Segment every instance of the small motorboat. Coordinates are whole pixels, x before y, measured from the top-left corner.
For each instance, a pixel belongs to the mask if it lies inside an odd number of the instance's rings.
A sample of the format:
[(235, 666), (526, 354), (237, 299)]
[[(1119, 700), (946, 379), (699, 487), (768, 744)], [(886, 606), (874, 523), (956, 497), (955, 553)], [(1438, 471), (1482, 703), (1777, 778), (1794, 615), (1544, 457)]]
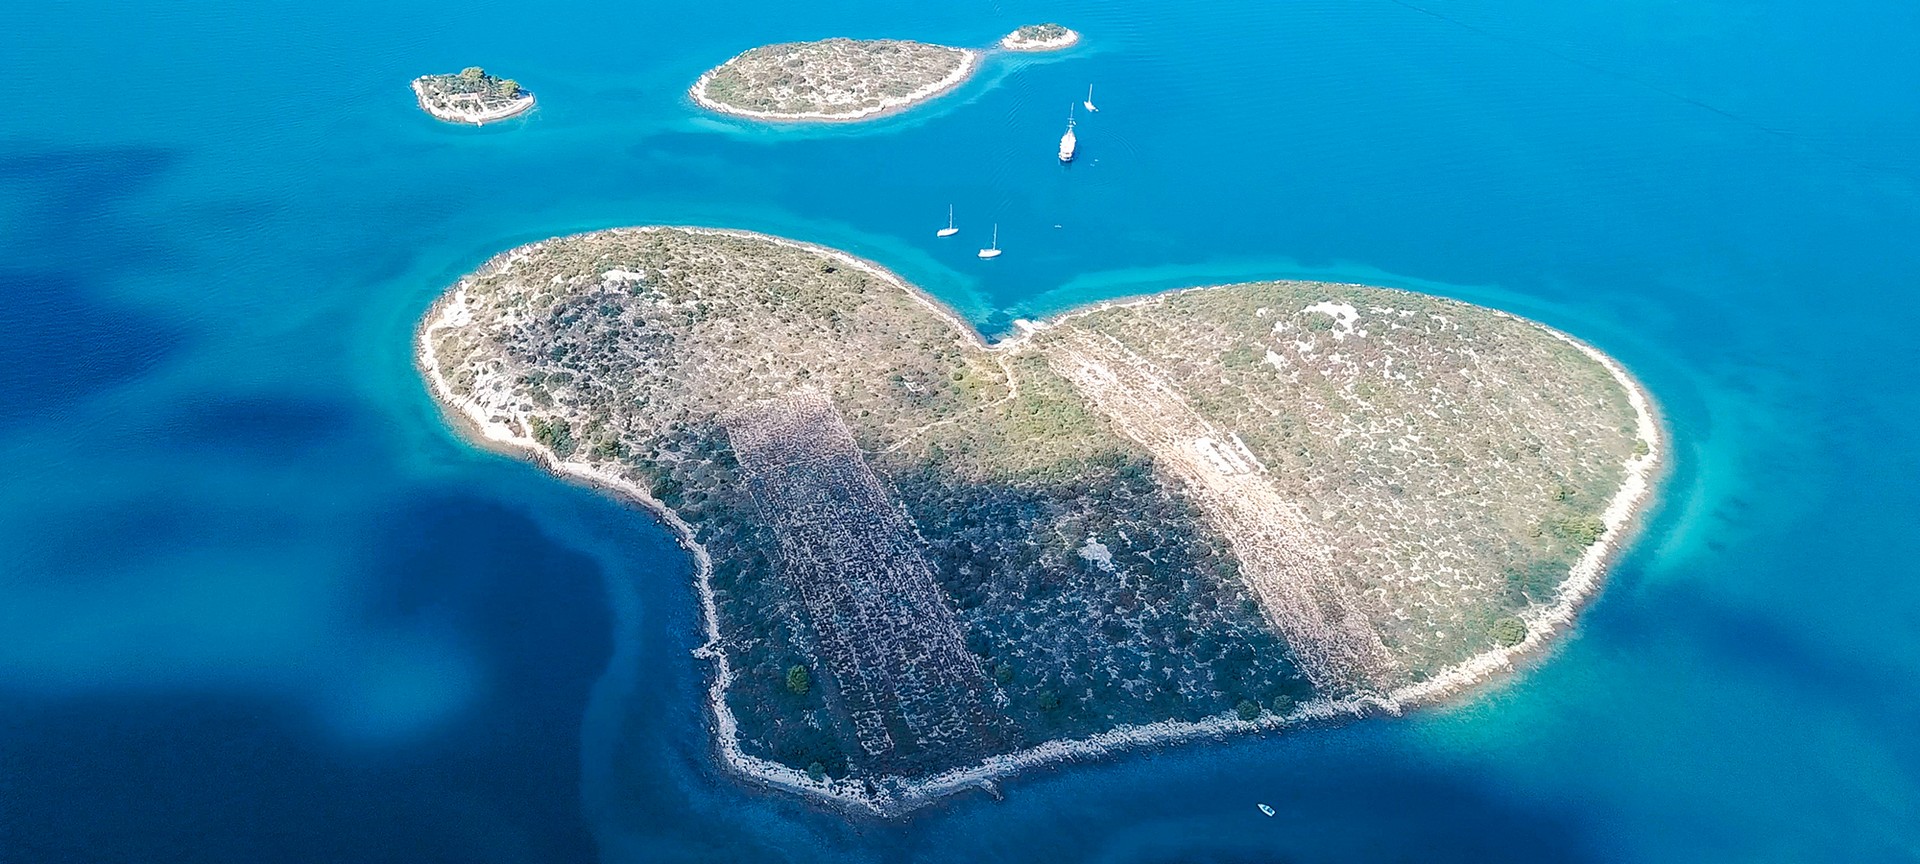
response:
[(1088, 94), (1086, 100), (1082, 103), (1087, 110), (1091, 113), (1097, 113), (1099, 109), (1095, 105), (1093, 101), (1093, 87), (1090, 83)]
[(992, 242), (989, 248), (980, 249), (977, 254), (979, 258), (988, 259), (999, 257), (1002, 253), (997, 247), (997, 223), (993, 226)]
[(950, 204), (949, 213), (949, 222), (947, 226), (937, 231), (935, 236), (944, 238), (957, 234), (958, 230), (954, 225), (953, 208)]
[(1262, 814), (1268, 817), (1273, 817), (1277, 814), (1274, 808), (1265, 803), (1257, 803), (1256, 806)]

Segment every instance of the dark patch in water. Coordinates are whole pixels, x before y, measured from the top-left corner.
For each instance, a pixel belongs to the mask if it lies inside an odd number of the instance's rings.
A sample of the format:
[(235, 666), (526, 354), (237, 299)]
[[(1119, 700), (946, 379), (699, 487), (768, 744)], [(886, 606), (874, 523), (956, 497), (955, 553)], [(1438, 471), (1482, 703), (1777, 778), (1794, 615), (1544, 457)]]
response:
[[(1860, 717), (1869, 729), (1910, 729), (1920, 726), (1920, 699), (1910, 677), (1897, 669), (1874, 662), (1876, 658), (1855, 656), (1839, 645), (1822, 644), (1756, 612), (1737, 607), (1698, 588), (1683, 585), (1665, 592), (1660, 601), (1658, 621), (1637, 617), (1609, 623), (1625, 632), (1607, 635), (1626, 643), (1654, 637), (1655, 628), (1688, 637), (1699, 649), (1712, 653), (1719, 664), (1751, 670), (1776, 679), (1784, 690), (1805, 692), (1811, 701), (1848, 710)], [(1884, 741), (1889, 753), (1896, 755), (1910, 769), (1920, 771), (1920, 740), (1910, 736), (1893, 736)], [(1675, 620), (1686, 622), (1676, 629), (1670, 625)]]
[(99, 299), (102, 286), (84, 281), (78, 274), (0, 271), (0, 332), (7, 335), (0, 339), (0, 426), (33, 417), (49, 419), (83, 400), (152, 371), (182, 347), (182, 334)]
[(212, 395), (182, 408), (167, 426), (172, 448), (201, 451), (226, 457), (247, 457), (261, 459), (310, 459), (323, 449), (357, 453), (356, 462), (368, 461), (367, 448), (378, 446), (374, 441), (362, 440), (355, 423), (359, 415), (351, 406), (334, 401), (261, 395)]
[(610, 652), (609, 620), (595, 563), (545, 539), (527, 516), (481, 499), (425, 489), (368, 531), (366, 593), (386, 599), (365, 612), (375, 630), (452, 624), (457, 642), (476, 653), (483, 685), (479, 699), (437, 728), (397, 741), (335, 744), (302, 711), (279, 698), (229, 691), (107, 693), (55, 703), (0, 702), (0, 861), (258, 862), (591, 861), (597, 856), (579, 808), (579, 723), (589, 691)]
[[(139, 146), (94, 148), (37, 149), (16, 142), (0, 146), (0, 218), (16, 239), (6, 242), (6, 259), (16, 267), (29, 266), (47, 269), (83, 264), (89, 274), (171, 260), (177, 257), (158, 237), (163, 225), (149, 217), (125, 212), (129, 201), (148, 192), (178, 167), (180, 155), (168, 149)], [(75, 282), (93, 281), (70, 275)]]
[(49, 416), (155, 368), (182, 346), (182, 334), (114, 301), (109, 291), (119, 271), (141, 262), (169, 259), (151, 227), (130, 228), (122, 211), (125, 202), (153, 187), (179, 160), (171, 151), (146, 147), (33, 149), (15, 144), (0, 149), (0, 239), (0, 329), (0, 426), (35, 416)]
[[(927, 862), (1042, 861), (1142, 864), (1314, 864), (1340, 862), (1516, 862), (1586, 862), (1604, 860), (1595, 822), (1573, 802), (1526, 798), (1465, 766), (1438, 768), (1412, 762), (1377, 762), (1398, 721), (1370, 721), (1349, 729), (1306, 733), (1281, 743), (1244, 740), (1208, 751), (1180, 747), (1090, 770), (1105, 776), (1072, 777), (1087, 768), (1063, 768), (1057, 789), (1051, 779), (1030, 786), (1018, 780), (1006, 785), (1007, 804), (970, 803), (951, 826), (936, 822), (898, 838), (917, 853), (896, 858)], [(1116, 789), (1151, 783), (1157, 804), (1144, 811), (1123, 793), (1112, 796), (1128, 818), (1117, 820), (1098, 803), (1105, 791), (1076, 794), (1088, 786)], [(978, 847), (952, 848), (943, 840), (950, 832), (973, 840), (987, 829), (995, 838)], [(1075, 802), (1060, 810), (1029, 805), (1028, 795)], [(1275, 807), (1275, 817), (1264, 816), (1254, 805), (1261, 800)]]

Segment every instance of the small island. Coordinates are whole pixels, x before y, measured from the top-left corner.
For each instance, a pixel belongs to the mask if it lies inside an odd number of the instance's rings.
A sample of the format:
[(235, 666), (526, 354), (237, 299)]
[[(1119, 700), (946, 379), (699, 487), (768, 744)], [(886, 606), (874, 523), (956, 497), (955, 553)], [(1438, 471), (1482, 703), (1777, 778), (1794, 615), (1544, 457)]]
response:
[(412, 86), (421, 108), (433, 116), (447, 122), (481, 125), (520, 115), (534, 106), (536, 98), (513, 80), (494, 77), (479, 67), (469, 67), (456, 74), (429, 75), (414, 79)]
[(1079, 33), (1056, 23), (1023, 26), (1003, 37), (998, 44), (1005, 50), (1035, 52), (1060, 50), (1076, 44), (1080, 38)]
[(503, 253), (452, 287), (429, 311), (418, 333), (419, 362), (435, 396), (467, 433), (649, 508), (678, 534), (695, 561), (712, 734), (724, 765), (758, 782), (876, 813), (896, 813), (1029, 767), (1141, 746), (1292, 727), (1431, 703), (1501, 673), (1570, 623), (1632, 531), (1665, 449), (1647, 395), (1617, 362), (1568, 335), (1503, 312), (1412, 292), (1356, 285), (1278, 281), (1178, 290), (1072, 311), (991, 344), (948, 308), (877, 265), (834, 250), (763, 235), (701, 228), (643, 227), (549, 239)]
[(874, 118), (937, 97), (964, 82), (979, 66), (979, 51), (901, 40), (861, 40), (835, 38), (817, 41), (776, 44), (750, 49), (701, 75), (689, 91), (694, 102), (710, 110), (759, 120), (782, 121), (848, 121)]

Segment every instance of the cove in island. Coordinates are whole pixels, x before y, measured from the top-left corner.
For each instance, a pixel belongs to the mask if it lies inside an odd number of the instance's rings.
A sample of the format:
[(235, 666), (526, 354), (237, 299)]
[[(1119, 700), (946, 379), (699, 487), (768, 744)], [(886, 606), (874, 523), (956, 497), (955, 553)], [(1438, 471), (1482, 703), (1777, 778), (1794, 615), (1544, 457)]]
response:
[[(721, 113), (767, 121), (852, 121), (873, 119), (928, 101), (955, 89), (978, 71), (984, 51), (903, 40), (863, 40), (833, 38), (815, 41), (772, 44), (751, 49), (700, 75), (688, 93), (699, 106)], [(1000, 48), (1021, 51), (1062, 50), (1078, 41), (1078, 34), (1056, 24), (1025, 26), (1001, 39)]]
[(429, 75), (414, 79), (411, 85), (422, 110), (439, 119), (449, 122), (482, 125), (516, 116), (530, 110), (536, 103), (534, 95), (523, 89), (516, 81), (493, 76), (480, 67), (468, 67), (457, 74)]
[(721, 761), (745, 778), (859, 809), (893, 814), (1032, 766), (1131, 747), (1395, 710), (1447, 697), (1499, 672), (1567, 625), (1633, 527), (1664, 449), (1647, 395), (1616, 361), (1556, 330), (1495, 310), (1387, 288), (1304, 282), (1265, 282), (1179, 290), (1070, 312), (992, 344), (947, 308), (877, 265), (828, 248), (745, 232), (649, 226), (562, 237), (510, 250), (458, 282), (429, 312), (419, 332), (419, 360), (435, 394), (473, 435), (529, 453), (552, 470), (647, 505), (677, 532), (695, 559), (713, 731)]

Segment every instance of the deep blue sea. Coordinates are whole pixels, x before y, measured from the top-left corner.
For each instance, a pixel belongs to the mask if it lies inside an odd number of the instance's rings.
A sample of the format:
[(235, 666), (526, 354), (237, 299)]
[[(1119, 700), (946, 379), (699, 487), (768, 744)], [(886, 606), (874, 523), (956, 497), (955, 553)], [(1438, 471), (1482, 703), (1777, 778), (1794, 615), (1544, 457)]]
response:
[[(8, 7), (0, 40), (0, 864), (39, 862), (1609, 862), (1920, 861), (1920, 60), (1920, 6), (1860, 0), (1412, 0), (733, 3), (43, 1)], [(1014, 318), (1141, 290), (1259, 277), (1342, 278), (1433, 291), (1538, 318), (1596, 344), (1633, 368), (1658, 399), (1677, 450), (1661, 503), (1575, 632), (1523, 674), (1454, 707), (1280, 736), (1178, 747), (1026, 775), (1005, 784), (1006, 801), (966, 796), (899, 822), (848, 819), (742, 786), (716, 770), (703, 722), (689, 561), (649, 517), (459, 440), (410, 365), (411, 327), (442, 287), (504, 248), (559, 233), (650, 222), (740, 227), (837, 246), (884, 263), (995, 331)], [(994, 58), (971, 84), (917, 111), (859, 126), (773, 129), (701, 115), (683, 95), (698, 72), (753, 44), (841, 35), (985, 45), (1015, 26), (1048, 19), (1082, 30), (1083, 46), (1057, 55)], [(476, 64), (520, 80), (541, 98), (535, 114), (485, 129), (444, 126), (416, 110), (407, 80)], [(1080, 122), (1081, 160), (1064, 171), (1052, 156), (1065, 114), (1093, 83), (1101, 112)], [(972, 256), (997, 221), (1003, 259)], [(936, 241), (951, 202), (963, 234)]]

